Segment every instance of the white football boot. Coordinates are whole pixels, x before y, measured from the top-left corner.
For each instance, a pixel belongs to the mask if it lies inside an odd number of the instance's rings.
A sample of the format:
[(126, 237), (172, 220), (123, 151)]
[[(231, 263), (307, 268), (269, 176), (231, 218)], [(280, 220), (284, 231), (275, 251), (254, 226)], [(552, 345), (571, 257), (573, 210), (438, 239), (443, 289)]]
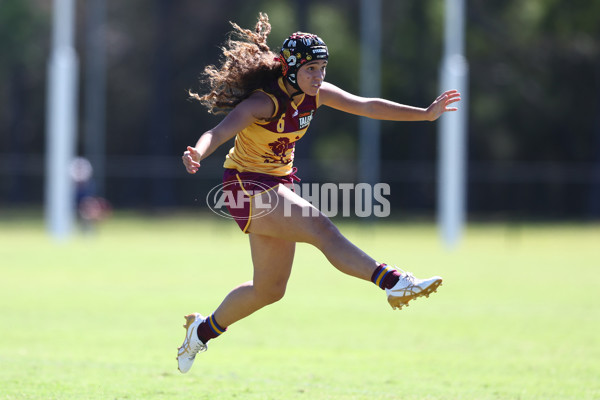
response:
[(391, 289), (386, 289), (386, 293), (388, 296), (388, 301), (392, 308), (401, 310), (403, 306), (408, 306), (409, 301), (423, 296), (428, 297), (432, 293), (436, 292), (438, 287), (442, 284), (442, 277), (436, 276), (426, 279), (417, 279), (412, 273), (399, 270), (401, 273), (398, 283)]
[(178, 364), (178, 368), (181, 373), (185, 373), (189, 371), (193, 363), (198, 352), (202, 352), (207, 350), (207, 345), (202, 342), (198, 337), (197, 331), (198, 325), (207, 319), (198, 313), (195, 313), (185, 316), (186, 322), (183, 326), (186, 330), (186, 336), (182, 345), (178, 349), (178, 354), (177, 358)]

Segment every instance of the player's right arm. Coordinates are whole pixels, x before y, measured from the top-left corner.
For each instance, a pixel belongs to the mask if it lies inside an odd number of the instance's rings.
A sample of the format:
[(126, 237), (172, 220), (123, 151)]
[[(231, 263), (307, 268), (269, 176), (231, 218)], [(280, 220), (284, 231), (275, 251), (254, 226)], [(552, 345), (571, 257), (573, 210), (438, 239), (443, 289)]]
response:
[(232, 138), (239, 132), (256, 121), (265, 120), (271, 117), (275, 109), (274, 103), (265, 93), (259, 92), (255, 92), (249, 97), (238, 104), (218, 125), (202, 134), (194, 147), (188, 146), (182, 157), (183, 163), (188, 173), (192, 174), (196, 173), (200, 166), (200, 161), (212, 154), (218, 147)]

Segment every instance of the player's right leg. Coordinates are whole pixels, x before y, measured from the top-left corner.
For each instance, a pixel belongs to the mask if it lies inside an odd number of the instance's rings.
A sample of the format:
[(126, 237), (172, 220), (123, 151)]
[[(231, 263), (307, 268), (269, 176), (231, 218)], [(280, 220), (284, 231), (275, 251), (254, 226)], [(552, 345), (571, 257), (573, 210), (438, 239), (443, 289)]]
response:
[(206, 350), (208, 341), (215, 338), (226, 331), (227, 327), (260, 309), (281, 299), (285, 293), (288, 280), (290, 276), (295, 250), (295, 243), (286, 240), (253, 234), (249, 234), (253, 267), (253, 279), (234, 288), (225, 298), (213, 314), (206, 318), (197, 313), (186, 316), (186, 336), (182, 345), (178, 350), (178, 368), (183, 374), (191, 368), (197, 353)]
[(226, 327), (248, 316), (258, 310), (283, 298), (291, 272), (295, 251), (295, 243), (287, 240), (250, 233), (249, 235), (253, 268), (253, 279), (237, 287), (229, 293), (214, 313), (216, 319)]

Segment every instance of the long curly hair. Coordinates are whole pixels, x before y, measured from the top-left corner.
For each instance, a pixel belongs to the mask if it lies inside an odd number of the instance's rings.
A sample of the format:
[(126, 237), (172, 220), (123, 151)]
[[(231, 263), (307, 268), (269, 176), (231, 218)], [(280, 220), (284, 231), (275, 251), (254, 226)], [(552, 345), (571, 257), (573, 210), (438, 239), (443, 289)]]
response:
[(230, 34), (225, 46), (221, 47), (222, 53), (221, 65), (217, 67), (212, 64), (204, 68), (202, 83), (208, 87), (208, 92), (202, 95), (189, 91), (191, 98), (198, 100), (208, 108), (209, 113), (216, 114), (226, 114), (242, 101), (250, 96), (257, 89), (265, 89), (282, 74), (281, 62), (277, 60), (278, 54), (273, 53), (267, 44), (267, 37), (271, 31), (271, 27), (267, 14), (261, 12), (254, 30), (240, 28), (236, 23), (230, 22), (234, 29)]

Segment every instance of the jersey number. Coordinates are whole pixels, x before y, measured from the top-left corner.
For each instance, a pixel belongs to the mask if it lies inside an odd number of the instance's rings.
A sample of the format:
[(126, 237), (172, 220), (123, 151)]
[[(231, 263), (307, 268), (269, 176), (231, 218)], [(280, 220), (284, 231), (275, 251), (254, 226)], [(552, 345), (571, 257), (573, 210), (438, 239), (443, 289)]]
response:
[(280, 133), (284, 132), (285, 126), (285, 121), (284, 119), (286, 114), (284, 113), (283, 113), (277, 124), (277, 131)]

